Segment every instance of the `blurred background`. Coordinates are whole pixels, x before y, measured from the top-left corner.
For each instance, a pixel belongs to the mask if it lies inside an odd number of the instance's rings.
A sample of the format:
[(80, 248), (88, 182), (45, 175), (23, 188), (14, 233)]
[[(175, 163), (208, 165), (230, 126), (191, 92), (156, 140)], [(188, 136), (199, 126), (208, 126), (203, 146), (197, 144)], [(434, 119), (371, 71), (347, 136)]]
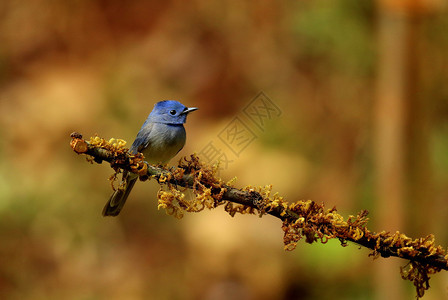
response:
[[(371, 230), (401, 231), (412, 237), (436, 234), (436, 243), (447, 246), (448, 186), (448, 9), (445, 0), (395, 0), (371, 1), (345, 0), (229, 2), (197, 0), (189, 1), (25, 1), (1, 0), (0, 5), (0, 297), (4, 299), (414, 299), (413, 285), (400, 279), (399, 268), (407, 262), (393, 258), (373, 260), (366, 255), (370, 252), (352, 245), (343, 249), (336, 240), (325, 245), (300, 243), (292, 253), (283, 251), (281, 222), (271, 217), (241, 216), (230, 217), (221, 209), (187, 215), (180, 221), (157, 209), (156, 182), (137, 184), (119, 218), (103, 218), (100, 213), (112, 190), (107, 179), (113, 172), (107, 164), (89, 164), (69, 148), (70, 133), (77, 130), (87, 138), (95, 134), (108, 138), (123, 138), (130, 144), (156, 101), (172, 98), (201, 109), (190, 115), (187, 124), (187, 145), (171, 163), (194, 152), (229, 159), (219, 174), (227, 181), (237, 175), (237, 186), (274, 184), (274, 190), (291, 202), (305, 198), (324, 203), (346, 216), (369, 209)], [(245, 124), (252, 137), (244, 149), (235, 153), (220, 137), (236, 118)], [(254, 105), (260, 90), (278, 110), (260, 128), (243, 110)], [(443, 272), (433, 276), (425, 299), (448, 299), (448, 275)], [(212, 144), (216, 152), (204, 151)]]

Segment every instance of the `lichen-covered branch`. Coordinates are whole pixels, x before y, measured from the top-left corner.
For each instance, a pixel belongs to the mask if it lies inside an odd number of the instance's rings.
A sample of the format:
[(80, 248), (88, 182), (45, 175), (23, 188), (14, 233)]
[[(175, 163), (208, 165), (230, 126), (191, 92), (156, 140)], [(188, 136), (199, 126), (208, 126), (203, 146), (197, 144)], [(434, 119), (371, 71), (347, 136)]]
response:
[[(429, 287), (429, 276), (442, 270), (448, 270), (447, 251), (436, 244), (432, 235), (422, 238), (412, 239), (399, 232), (393, 233), (386, 232), (374, 233), (367, 228), (367, 211), (362, 211), (356, 216), (349, 216), (346, 221), (334, 208), (326, 209), (323, 205), (310, 200), (302, 200), (289, 205), (278, 193), (272, 194), (272, 186), (258, 187), (247, 187), (240, 189), (233, 187), (232, 182), (225, 183), (216, 176), (217, 166), (209, 166), (200, 162), (197, 156), (193, 155), (180, 161), (178, 167), (169, 169), (145, 163), (143, 155), (130, 155), (124, 141), (112, 139), (108, 141), (95, 136), (86, 142), (79, 133), (72, 133), (71, 146), (76, 153), (89, 155), (91, 161), (99, 162), (108, 161), (117, 174), (122, 169), (138, 174), (141, 181), (154, 177), (162, 186), (158, 193), (159, 209), (164, 208), (168, 214), (181, 218), (184, 212), (198, 212), (206, 208), (213, 208), (221, 206), (232, 216), (238, 213), (246, 214), (271, 215), (281, 220), (286, 250), (293, 250), (302, 238), (308, 243), (319, 241), (325, 244), (329, 239), (338, 238), (345, 247), (349, 241), (372, 250), (369, 256), (378, 257), (399, 257), (410, 261), (405, 268), (400, 269), (402, 277), (413, 282), (417, 290), (417, 297), (421, 297)], [(195, 194), (195, 199), (186, 200), (179, 187), (190, 188)], [(111, 181), (117, 177), (112, 176)]]

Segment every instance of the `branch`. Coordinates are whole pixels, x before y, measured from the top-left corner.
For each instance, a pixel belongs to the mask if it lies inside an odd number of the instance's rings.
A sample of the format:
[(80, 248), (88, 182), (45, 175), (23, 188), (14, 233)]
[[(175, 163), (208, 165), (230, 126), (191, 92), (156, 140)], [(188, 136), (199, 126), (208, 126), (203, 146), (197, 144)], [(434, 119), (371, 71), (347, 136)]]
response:
[[(255, 188), (250, 186), (240, 189), (233, 187), (231, 182), (227, 183), (216, 177), (217, 166), (211, 167), (200, 162), (197, 156), (193, 155), (188, 159), (181, 160), (177, 168), (168, 169), (163, 167), (151, 165), (145, 162), (142, 154), (130, 155), (124, 141), (112, 139), (108, 141), (95, 136), (86, 142), (79, 133), (73, 133), (70, 145), (76, 153), (88, 155), (94, 161), (98, 163), (106, 160), (116, 172), (111, 180), (116, 179), (116, 175), (121, 169), (138, 174), (141, 181), (153, 178), (168, 188), (158, 191), (159, 208), (165, 208), (167, 212), (179, 218), (183, 216), (183, 212), (198, 212), (205, 208), (213, 208), (223, 205), (226, 211), (233, 217), (236, 213), (264, 215), (268, 214), (280, 219), (283, 223), (285, 250), (293, 250), (296, 246), (297, 242), (303, 238), (309, 243), (320, 241), (325, 244), (329, 239), (336, 238), (340, 240), (342, 246), (346, 246), (349, 241), (371, 250), (369, 256), (378, 257), (397, 257), (409, 260), (406, 268), (401, 268), (402, 277), (413, 282), (417, 290), (417, 297), (422, 297), (424, 293), (429, 287), (429, 275), (444, 270), (448, 270), (448, 256), (446, 250), (441, 247), (435, 245), (434, 236), (430, 235), (424, 238), (412, 239), (399, 232), (393, 234), (388, 232), (374, 233), (367, 229), (367, 211), (362, 211), (356, 216), (351, 216), (345, 221), (343, 217), (337, 213), (335, 208), (325, 209), (324, 205), (308, 200), (289, 204), (278, 194), (271, 195), (272, 186)], [(193, 189), (197, 199), (187, 201), (177, 186)]]

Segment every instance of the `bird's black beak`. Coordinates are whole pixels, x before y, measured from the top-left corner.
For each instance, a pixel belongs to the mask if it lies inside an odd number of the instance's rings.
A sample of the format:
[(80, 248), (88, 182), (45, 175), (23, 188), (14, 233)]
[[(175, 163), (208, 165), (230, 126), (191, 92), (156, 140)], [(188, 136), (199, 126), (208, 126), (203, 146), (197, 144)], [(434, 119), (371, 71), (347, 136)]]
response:
[(198, 110), (198, 108), (194, 107), (190, 107), (192, 108), (187, 108), (183, 111), (180, 113), (180, 115), (185, 114), (187, 114), (193, 111)]

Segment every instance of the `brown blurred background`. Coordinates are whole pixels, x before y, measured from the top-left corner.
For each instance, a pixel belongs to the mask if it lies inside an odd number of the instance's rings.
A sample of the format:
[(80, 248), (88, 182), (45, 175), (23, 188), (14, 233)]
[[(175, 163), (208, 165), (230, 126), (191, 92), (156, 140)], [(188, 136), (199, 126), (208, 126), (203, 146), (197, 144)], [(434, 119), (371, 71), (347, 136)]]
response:
[[(324, 245), (299, 244), (294, 252), (283, 251), (281, 222), (270, 217), (238, 216), (231, 218), (221, 209), (186, 216), (179, 221), (157, 210), (155, 182), (137, 185), (119, 218), (101, 218), (101, 210), (112, 190), (107, 180), (113, 171), (106, 165), (90, 165), (68, 147), (70, 132), (132, 140), (157, 100), (174, 99), (201, 109), (189, 116), (187, 145), (171, 163), (175, 164), (181, 156), (201, 151), (210, 141), (218, 141), (217, 136), (261, 90), (281, 109), (281, 116), (270, 121), (263, 129), (251, 127), (257, 137), (238, 157), (217, 142), (233, 161), (221, 174), (225, 180), (238, 176), (237, 186), (270, 184), (290, 202), (308, 198), (338, 208), (343, 215), (355, 214), (362, 209), (369, 210), (372, 230), (401, 231), (414, 238), (434, 233), (439, 244), (447, 246), (448, 186), (448, 15), (446, 1), (369, 1), (347, 0), (227, 2), (195, 1), (24, 1), (2, 0), (0, 10), (0, 299), (413, 299), (413, 285), (400, 279), (399, 268), (405, 261), (390, 259), (371, 260), (367, 250), (352, 245), (343, 249), (336, 240)], [(447, 299), (448, 278), (445, 272), (435, 275), (425, 299)]]

